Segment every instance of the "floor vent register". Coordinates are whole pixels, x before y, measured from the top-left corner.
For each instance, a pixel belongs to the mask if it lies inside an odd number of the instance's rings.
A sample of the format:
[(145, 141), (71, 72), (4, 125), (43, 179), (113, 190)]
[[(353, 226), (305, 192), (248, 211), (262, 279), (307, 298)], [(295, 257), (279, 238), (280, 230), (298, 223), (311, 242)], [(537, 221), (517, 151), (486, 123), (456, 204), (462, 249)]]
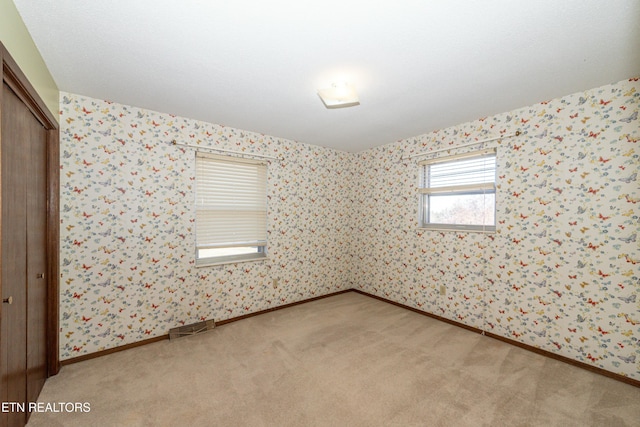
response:
[(194, 335), (202, 333), (214, 329), (215, 325), (215, 321), (212, 319), (203, 321), (170, 329), (169, 334), (170, 341), (181, 337)]

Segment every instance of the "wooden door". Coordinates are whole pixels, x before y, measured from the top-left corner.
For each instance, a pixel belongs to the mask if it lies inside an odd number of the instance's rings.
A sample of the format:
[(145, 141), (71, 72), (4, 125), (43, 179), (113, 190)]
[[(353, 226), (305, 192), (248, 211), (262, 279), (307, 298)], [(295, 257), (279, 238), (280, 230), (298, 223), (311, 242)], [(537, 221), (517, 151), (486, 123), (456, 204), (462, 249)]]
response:
[[(2, 94), (2, 129), (0, 150), (2, 181), (1, 186), (2, 204), (1, 235), (2, 252), (1, 256), (2, 268), (1, 276), (3, 301), (1, 322), (2, 326), (2, 378), (4, 386), (1, 399), (5, 402), (25, 404), (27, 397), (27, 383), (26, 379), (27, 365), (27, 277), (27, 224), (26, 183), (23, 171), (29, 167), (30, 150), (25, 150), (24, 138), (29, 126), (31, 113), (9, 87), (3, 83)], [(25, 412), (13, 410), (3, 414), (6, 426), (21, 426), (25, 424)]]
[(29, 154), (28, 167), (23, 170), (23, 177), (26, 188), (26, 237), (27, 245), (26, 268), (27, 308), (27, 402), (35, 402), (42, 388), (47, 376), (47, 254), (47, 132), (32, 114), (28, 126), (25, 130), (25, 142), (30, 147)]
[(2, 297), (0, 308), (0, 400), (9, 403), (9, 411), (0, 411), (0, 426), (24, 426), (28, 418), (28, 403), (36, 401), (46, 378), (57, 373), (59, 369), (58, 350), (58, 288), (59, 166), (58, 131), (55, 121), (6, 50), (0, 42), (0, 55), (2, 82), (0, 97), (0, 286)]

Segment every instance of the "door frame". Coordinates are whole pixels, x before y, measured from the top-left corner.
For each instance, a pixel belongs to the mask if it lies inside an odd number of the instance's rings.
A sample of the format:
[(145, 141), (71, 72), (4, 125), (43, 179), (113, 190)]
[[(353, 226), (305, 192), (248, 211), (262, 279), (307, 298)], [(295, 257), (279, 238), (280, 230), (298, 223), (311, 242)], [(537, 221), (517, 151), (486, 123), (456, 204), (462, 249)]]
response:
[[(47, 245), (47, 333), (47, 376), (55, 375), (60, 371), (59, 350), (59, 233), (60, 221), (59, 198), (60, 179), (59, 140), (59, 125), (53, 114), (47, 107), (2, 43), (0, 41), (0, 61), (2, 65), (0, 72), (3, 82), (7, 84), (28, 108), (45, 129), (47, 134)], [(0, 116), (2, 113), (2, 95), (0, 91)], [(0, 303), (0, 314), (2, 308)]]

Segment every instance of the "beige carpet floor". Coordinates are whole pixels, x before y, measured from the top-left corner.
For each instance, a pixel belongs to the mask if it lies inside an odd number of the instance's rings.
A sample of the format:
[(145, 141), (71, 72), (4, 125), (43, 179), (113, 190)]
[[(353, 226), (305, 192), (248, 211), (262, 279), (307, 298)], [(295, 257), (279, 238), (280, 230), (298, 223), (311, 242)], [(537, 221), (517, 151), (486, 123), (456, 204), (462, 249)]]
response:
[(63, 367), (59, 375), (47, 380), (39, 402), (90, 402), (89, 413), (33, 413), (28, 426), (370, 426), (640, 426), (640, 389), (356, 293), (350, 292), (220, 326), (209, 332), (172, 341), (167, 340)]

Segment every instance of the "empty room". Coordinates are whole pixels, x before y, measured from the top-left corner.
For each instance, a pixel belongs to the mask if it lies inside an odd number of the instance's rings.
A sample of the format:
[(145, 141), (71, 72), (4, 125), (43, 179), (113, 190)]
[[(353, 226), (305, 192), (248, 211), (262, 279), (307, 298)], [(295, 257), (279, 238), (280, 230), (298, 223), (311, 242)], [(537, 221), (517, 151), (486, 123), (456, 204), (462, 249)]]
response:
[(0, 111), (0, 219), (2, 426), (514, 426), (640, 426), (640, 61), (640, 2), (635, 0), (589, 1), (315, 1), (50, 1), (0, 0), (0, 53), (3, 82)]

